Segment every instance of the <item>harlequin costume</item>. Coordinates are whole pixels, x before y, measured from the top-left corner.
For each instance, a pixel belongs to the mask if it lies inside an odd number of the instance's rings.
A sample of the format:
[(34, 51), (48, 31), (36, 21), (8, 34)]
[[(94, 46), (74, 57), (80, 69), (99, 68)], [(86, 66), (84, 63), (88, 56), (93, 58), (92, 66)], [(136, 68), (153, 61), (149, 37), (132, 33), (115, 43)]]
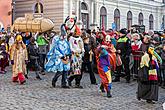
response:
[(107, 50), (109, 56), (111, 67), (111, 68), (114, 72), (116, 68), (116, 50), (114, 46), (111, 42), (111, 36), (109, 35), (108, 34), (105, 38), (103, 44), (102, 42), (102, 46)]
[(101, 46), (97, 47), (96, 54), (97, 66), (99, 75), (101, 79), (101, 84), (100, 88), (102, 92), (105, 92), (105, 89), (107, 93), (107, 97), (112, 97), (111, 93), (112, 83), (111, 72), (110, 68), (111, 68), (109, 56), (107, 50), (103, 47), (99, 47)]
[(48, 61), (45, 66), (46, 70), (49, 72), (54, 72), (55, 74), (55, 75), (52, 81), (52, 86), (54, 87), (56, 86), (56, 82), (61, 75), (62, 75), (62, 80), (61, 84), (62, 88), (68, 88), (68, 85), (67, 87), (66, 83), (68, 72), (70, 69), (70, 61), (69, 57), (71, 54), (69, 43), (66, 38), (67, 34), (66, 35), (65, 24), (62, 24), (61, 27), (61, 33), (60, 37), (55, 40), (54, 41), (55, 45), (54, 43), (53, 46), (51, 50), (49, 51), (47, 55)]
[(76, 82), (76, 87), (78, 88), (82, 88), (82, 86), (80, 86), (80, 82), (82, 77), (81, 72), (82, 58), (85, 51), (84, 48), (84, 46), (82, 38), (80, 36), (80, 30), (77, 25), (76, 27), (75, 25), (75, 29), (74, 36), (71, 36), (69, 41), (72, 54), (72, 60), (71, 69), (72, 71), (69, 78), (68, 77), (68, 82), (71, 87), (71, 82), (72, 82), (74, 78)]
[(27, 74), (26, 69), (26, 65), (28, 61), (28, 56), (26, 46), (22, 41), (22, 37), (21, 35), (17, 35), (16, 38), (16, 40), (14, 44), (12, 45), (11, 50), (10, 56), (11, 60), (12, 68), (12, 78), (13, 82), (18, 82), (18, 80), (20, 84), (24, 84), (25, 83), (25, 79), (24, 75), (26, 75)]

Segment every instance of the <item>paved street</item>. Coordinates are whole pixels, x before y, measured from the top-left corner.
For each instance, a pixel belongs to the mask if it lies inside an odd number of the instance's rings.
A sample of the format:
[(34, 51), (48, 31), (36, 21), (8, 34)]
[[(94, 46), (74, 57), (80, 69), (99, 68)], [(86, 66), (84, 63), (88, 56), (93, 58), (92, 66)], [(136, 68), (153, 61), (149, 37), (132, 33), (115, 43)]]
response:
[[(130, 84), (126, 84), (124, 80), (119, 83), (113, 83), (113, 87), (112, 92), (113, 98), (108, 99), (108, 98), (98, 92), (98, 86), (94, 85), (90, 85), (89, 76), (88, 74), (84, 74), (82, 82), (84, 89), (62, 89), (58, 87), (56, 88), (52, 88), (51, 85), (51, 80), (53, 75), (54, 74), (50, 73), (44, 76), (42, 76), (43, 80), (39, 81), (35, 79), (35, 74), (33, 73), (30, 74), (29, 79), (25, 85), (20, 85), (11, 82), (11, 72), (8, 72), (8, 73), (4, 75), (0, 75), (0, 110), (162, 110), (162, 103), (165, 102), (165, 90), (164, 90), (160, 88), (159, 100), (160, 101), (153, 105), (149, 104), (148, 104), (144, 101), (138, 101), (136, 98), (136, 92), (137, 86), (136, 82), (131, 82)], [(57, 85), (60, 85), (60, 81), (58, 81)], [(98, 75), (97, 78), (99, 80)]]

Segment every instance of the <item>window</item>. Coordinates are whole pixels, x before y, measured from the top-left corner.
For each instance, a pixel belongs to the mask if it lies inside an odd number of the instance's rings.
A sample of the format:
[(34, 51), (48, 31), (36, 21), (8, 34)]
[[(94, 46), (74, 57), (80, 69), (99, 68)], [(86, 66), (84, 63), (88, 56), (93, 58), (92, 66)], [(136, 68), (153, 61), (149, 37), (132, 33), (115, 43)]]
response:
[(100, 12), (100, 28), (103, 28), (101, 29), (106, 30), (107, 26), (107, 11), (105, 7), (103, 7), (105, 6), (101, 7)]
[(149, 30), (153, 30), (154, 20), (153, 16), (154, 15), (150, 14), (149, 19)]
[(114, 14), (114, 22), (116, 26), (116, 30), (120, 30), (120, 13), (119, 9), (115, 9)]
[(39, 2), (35, 4), (34, 13), (43, 13), (43, 7), (42, 3)]
[(89, 17), (87, 4), (84, 2), (82, 2), (81, 5), (81, 11), (82, 23), (83, 23), (82, 28), (87, 29), (89, 28)]
[(127, 28), (130, 29), (131, 29), (132, 23), (132, 12), (130, 11), (128, 11), (127, 16)]
[(165, 0), (162, 0), (162, 3), (165, 3)]
[(139, 15), (138, 19), (139, 25), (143, 25), (143, 14), (141, 13), (139, 13)]

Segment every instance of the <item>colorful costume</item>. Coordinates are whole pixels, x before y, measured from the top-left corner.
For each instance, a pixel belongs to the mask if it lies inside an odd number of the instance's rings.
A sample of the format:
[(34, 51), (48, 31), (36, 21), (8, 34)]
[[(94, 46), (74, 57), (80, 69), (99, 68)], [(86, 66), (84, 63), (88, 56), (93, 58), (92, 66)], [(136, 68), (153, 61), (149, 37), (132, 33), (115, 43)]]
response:
[[(158, 75), (157, 77), (158, 68), (159, 68), (157, 59), (157, 58), (155, 58), (160, 56), (155, 56), (149, 48), (148, 53), (146, 53), (142, 56), (141, 60), (140, 67), (138, 74), (138, 89), (137, 96), (138, 100), (143, 99), (147, 101), (148, 103), (152, 103), (152, 101), (157, 101), (158, 99), (158, 87), (159, 89), (158, 82)], [(161, 59), (158, 59), (159, 60), (160, 60), (159, 62), (162, 62)]]
[(103, 93), (105, 88), (106, 89), (107, 95), (107, 97), (111, 97), (111, 93), (110, 92), (112, 85), (111, 71), (110, 68), (111, 64), (110, 66), (110, 61), (108, 53), (105, 48), (99, 47), (98, 47), (96, 51), (96, 56), (98, 71), (99, 75), (102, 80), (101, 79), (101, 84), (100, 88), (102, 91)]
[(102, 46), (108, 51), (108, 55), (110, 60), (111, 68), (114, 72), (116, 68), (116, 49), (115, 49), (113, 44), (111, 43), (111, 39), (109, 35), (107, 35), (104, 42), (103, 41)]
[(56, 73), (52, 81), (52, 85), (53, 87), (57, 86), (55, 85), (57, 80), (58, 80), (59, 76), (63, 75), (62, 76), (62, 84), (61, 84), (63, 88), (64, 88), (68, 87), (66, 85), (66, 80), (68, 72), (70, 69), (70, 61), (69, 57), (71, 54), (69, 43), (66, 38), (65, 24), (64, 26), (64, 23), (61, 27), (61, 35), (59, 39), (55, 42), (54, 42), (55, 44), (50, 51), (47, 56), (48, 56), (48, 61), (45, 66), (46, 70), (49, 72), (54, 72)]
[(137, 77), (138, 72), (137, 74), (138, 70), (138, 69), (140, 65), (140, 61), (142, 53), (140, 50), (140, 48), (142, 44), (141, 40), (140, 42), (140, 38), (139, 34), (135, 33), (132, 35), (132, 37), (131, 41), (132, 41), (131, 45), (132, 49), (132, 53), (134, 57), (134, 64), (133, 65), (132, 72), (134, 75), (136, 79)]
[(11, 59), (11, 63), (13, 66), (12, 65), (13, 78), (13, 82), (15, 82), (19, 81), (21, 83), (19, 84), (23, 84), (25, 81), (24, 73), (25, 75), (26, 73), (26, 66), (28, 58), (26, 46), (24, 43), (23, 45), (22, 38), (20, 35), (17, 35), (16, 40), (16, 42), (12, 45), (11, 50), (11, 55), (10, 53)]
[(74, 32), (74, 37), (71, 36), (69, 41), (71, 50), (72, 52), (72, 65), (71, 63), (72, 68), (71, 68), (72, 70), (71, 75), (68, 80), (69, 82), (69, 84), (70, 86), (72, 81), (75, 77), (76, 82), (76, 86), (79, 87), (80, 87), (80, 82), (82, 77), (81, 72), (82, 58), (85, 51), (84, 48), (84, 46), (82, 38), (80, 36), (80, 30), (76, 25), (75, 34)]

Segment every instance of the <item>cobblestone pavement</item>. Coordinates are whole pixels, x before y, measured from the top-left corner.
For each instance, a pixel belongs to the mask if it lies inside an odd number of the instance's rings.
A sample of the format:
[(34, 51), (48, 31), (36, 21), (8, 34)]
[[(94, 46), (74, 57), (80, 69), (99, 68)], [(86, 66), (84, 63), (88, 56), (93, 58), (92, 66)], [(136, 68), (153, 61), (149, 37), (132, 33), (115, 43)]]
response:
[[(109, 98), (105, 97), (105, 95), (98, 92), (98, 86), (96, 85), (90, 85), (89, 76), (88, 74), (84, 74), (83, 77), (82, 84), (84, 88), (85, 89), (74, 89), (76, 88), (68, 89), (63, 89), (59, 87), (55, 88), (51, 88), (51, 80), (54, 74), (52, 73), (47, 74), (41, 77), (44, 79), (40, 81), (35, 79), (35, 74), (33, 73), (30, 74), (28, 79), (25, 85), (20, 85), (11, 82), (11, 72), (8, 72), (8, 73), (4, 75), (0, 75), (0, 110), (162, 110), (162, 105), (164, 101), (165, 103), (165, 90), (160, 88), (159, 93), (159, 101), (154, 104), (155, 105), (148, 104), (144, 101), (139, 101), (136, 99), (136, 95), (137, 83), (135, 82), (131, 82), (130, 84), (126, 84), (124, 80), (119, 83), (113, 83), (112, 93), (113, 97), (109, 99)], [(60, 85), (60, 79), (57, 84), (58, 85)], [(100, 80), (99, 79), (98, 75), (96, 75), (98, 80)]]

